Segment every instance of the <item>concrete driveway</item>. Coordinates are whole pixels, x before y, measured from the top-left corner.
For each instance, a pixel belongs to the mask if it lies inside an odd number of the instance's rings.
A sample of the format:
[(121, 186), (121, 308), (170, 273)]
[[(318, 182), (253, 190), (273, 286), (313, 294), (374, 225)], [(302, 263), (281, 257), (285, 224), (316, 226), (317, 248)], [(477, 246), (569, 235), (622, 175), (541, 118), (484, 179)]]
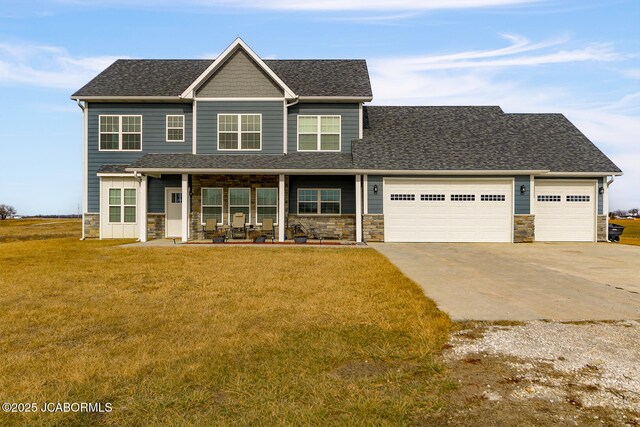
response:
[(532, 244), (430, 243), (381, 243), (370, 245), (388, 258), (405, 274), (420, 285), (428, 296), (455, 320), (524, 320), (545, 319), (566, 321), (640, 319), (640, 247), (605, 243), (536, 243)]

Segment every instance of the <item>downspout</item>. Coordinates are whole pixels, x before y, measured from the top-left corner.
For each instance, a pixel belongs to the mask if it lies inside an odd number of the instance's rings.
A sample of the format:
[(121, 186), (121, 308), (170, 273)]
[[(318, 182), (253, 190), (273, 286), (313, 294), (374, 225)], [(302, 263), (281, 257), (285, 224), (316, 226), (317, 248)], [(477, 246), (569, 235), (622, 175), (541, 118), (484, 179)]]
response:
[[(83, 114), (83, 151), (88, 149), (85, 145), (87, 139), (85, 138), (87, 130), (85, 127), (86, 122), (85, 117), (85, 104), (82, 103), (80, 99), (76, 99), (78, 107), (82, 110)], [(81, 241), (85, 240), (85, 230), (84, 211), (86, 208), (83, 201), (82, 224), (82, 232)], [(84, 165), (85, 170), (83, 173), (83, 192), (85, 191), (86, 187), (85, 179), (87, 164)], [(85, 157), (87, 156), (83, 156), (83, 161)], [(84, 200), (84, 194), (83, 197)]]

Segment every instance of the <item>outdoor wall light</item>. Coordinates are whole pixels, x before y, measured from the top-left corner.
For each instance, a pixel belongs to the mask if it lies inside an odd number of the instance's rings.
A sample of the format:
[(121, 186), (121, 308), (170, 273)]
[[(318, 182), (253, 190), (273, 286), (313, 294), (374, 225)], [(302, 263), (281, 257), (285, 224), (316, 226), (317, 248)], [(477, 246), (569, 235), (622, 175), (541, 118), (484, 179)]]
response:
[(598, 194), (603, 194), (604, 192), (604, 187), (602, 186), (600, 186), (598, 192), (600, 193)]
[(377, 184), (373, 186), (373, 190), (374, 194), (377, 194), (378, 192), (378, 188)]
[(526, 186), (525, 185), (521, 185), (520, 189), (520, 193), (523, 194), (525, 194), (526, 190)]

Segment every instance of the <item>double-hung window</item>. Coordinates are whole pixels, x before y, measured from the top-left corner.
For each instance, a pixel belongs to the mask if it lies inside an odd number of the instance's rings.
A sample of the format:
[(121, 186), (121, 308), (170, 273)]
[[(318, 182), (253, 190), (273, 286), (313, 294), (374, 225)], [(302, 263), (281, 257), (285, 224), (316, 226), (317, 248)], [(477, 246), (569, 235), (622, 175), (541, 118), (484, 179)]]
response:
[(228, 197), (229, 223), (233, 222), (233, 215), (240, 212), (245, 214), (245, 223), (251, 223), (250, 218), (250, 188), (229, 188), (229, 192)]
[(223, 219), (222, 215), (223, 209), (223, 192), (222, 188), (202, 188), (201, 197), (201, 207), (202, 205), (201, 219), (203, 224), (210, 218), (215, 218), (218, 224), (223, 224)]
[(341, 189), (298, 189), (298, 214), (311, 215), (330, 215), (334, 214), (339, 215), (341, 211)]
[(138, 115), (101, 115), (99, 118), (99, 150), (104, 151), (140, 151), (142, 138), (142, 116)]
[(124, 188), (126, 189), (114, 188), (109, 188), (109, 223), (136, 223), (136, 189)]
[(184, 115), (166, 115), (166, 142), (184, 142)]
[(218, 150), (261, 150), (261, 126), (262, 118), (261, 114), (218, 114)]
[(340, 151), (341, 147), (341, 116), (337, 115), (298, 115), (298, 151)]
[(278, 192), (278, 188), (256, 188), (256, 207), (257, 223), (262, 224), (264, 218), (272, 218), (274, 223), (277, 223), (277, 212)]

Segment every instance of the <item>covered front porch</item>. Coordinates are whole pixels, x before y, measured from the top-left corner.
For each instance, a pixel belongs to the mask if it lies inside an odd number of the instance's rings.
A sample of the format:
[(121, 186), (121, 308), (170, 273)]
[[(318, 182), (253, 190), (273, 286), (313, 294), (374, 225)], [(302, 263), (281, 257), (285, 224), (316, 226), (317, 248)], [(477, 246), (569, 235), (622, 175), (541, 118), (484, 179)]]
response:
[(362, 242), (362, 208), (363, 196), (361, 175), (320, 175), (223, 173), (219, 174), (205, 173), (158, 174), (150, 173), (136, 173), (140, 191), (138, 207), (139, 220), (142, 226), (138, 227), (140, 243), (155, 239), (171, 238), (184, 243), (211, 240), (211, 236), (204, 233), (206, 221), (214, 219), (220, 230), (228, 230), (236, 213), (244, 214), (247, 234), (244, 240), (249, 240), (262, 230), (264, 218), (272, 218), (274, 225), (274, 241), (279, 242), (291, 241), (291, 230), (298, 226), (307, 232), (313, 229), (314, 237), (327, 241), (343, 241)]

